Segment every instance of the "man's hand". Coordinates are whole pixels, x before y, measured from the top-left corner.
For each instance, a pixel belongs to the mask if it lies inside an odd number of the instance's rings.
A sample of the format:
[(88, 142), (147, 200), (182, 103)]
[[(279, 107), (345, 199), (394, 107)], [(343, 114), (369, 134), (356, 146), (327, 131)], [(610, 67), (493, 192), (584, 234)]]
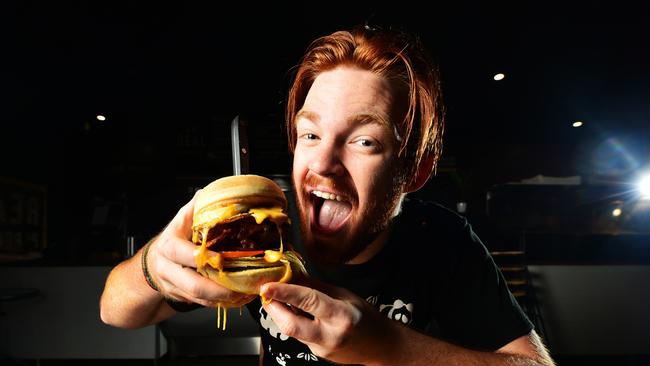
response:
[(197, 303), (206, 306), (214, 307), (220, 304), (225, 307), (238, 307), (253, 300), (255, 296), (239, 294), (227, 289), (197, 273), (195, 267), (194, 252), (196, 245), (191, 242), (194, 201), (193, 199), (179, 210), (177, 214), (164, 230), (150, 242), (146, 262), (149, 275), (160, 292), (155, 291), (144, 278), (142, 262), (143, 248), (137, 254), (117, 265), (108, 276), (100, 301), (100, 318), (107, 324), (123, 328), (137, 328), (159, 322), (173, 315), (175, 311), (163, 301), (164, 297), (180, 301)]
[(386, 350), (389, 345), (389, 328), (394, 325), (370, 306), (367, 302), (345, 289), (322, 284), (311, 284), (307, 287), (294, 284), (270, 283), (262, 286), (261, 294), (272, 301), (263, 305), (266, 311), (272, 318), (283, 334), (297, 339), (306, 344), (315, 355), (340, 363), (367, 363)]
[(283, 334), (294, 338), (306, 344), (315, 355), (339, 363), (349, 363), (373, 365), (419, 365), (424, 363), (434, 365), (469, 365), (550, 366), (555, 365), (534, 331), (511, 342), (496, 352), (487, 352), (475, 351), (460, 347), (417, 332), (399, 323), (388, 319), (374, 309), (365, 301), (347, 290), (311, 281), (304, 286), (293, 284), (270, 283), (263, 286), (260, 293), (272, 302), (263, 305)]
[(202, 276), (196, 272), (196, 266), (194, 255), (196, 245), (191, 242), (193, 213), (195, 200), (194, 198), (180, 209), (177, 214), (160, 235), (153, 239), (146, 259), (150, 274), (163, 296), (179, 301), (192, 302), (206, 306), (213, 307), (219, 304), (226, 307), (239, 307), (253, 300), (256, 295), (247, 295), (236, 293), (219, 285), (213, 281)]

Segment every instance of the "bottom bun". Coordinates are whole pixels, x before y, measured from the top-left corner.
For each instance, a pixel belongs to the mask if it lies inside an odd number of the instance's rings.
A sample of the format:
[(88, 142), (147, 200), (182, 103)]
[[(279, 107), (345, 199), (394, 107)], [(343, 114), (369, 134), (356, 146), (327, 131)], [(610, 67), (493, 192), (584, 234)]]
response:
[(235, 292), (246, 294), (256, 295), (260, 293), (260, 287), (264, 284), (270, 282), (288, 282), (291, 278), (291, 271), (287, 273), (287, 265), (251, 269), (231, 272), (225, 271), (220, 271), (207, 266), (200, 270), (199, 273), (204, 276)]

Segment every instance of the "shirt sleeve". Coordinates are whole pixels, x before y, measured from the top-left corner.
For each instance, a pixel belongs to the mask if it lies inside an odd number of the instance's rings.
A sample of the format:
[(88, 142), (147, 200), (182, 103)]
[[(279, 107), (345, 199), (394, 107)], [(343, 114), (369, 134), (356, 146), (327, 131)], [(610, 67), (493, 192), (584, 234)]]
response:
[(461, 236), (450, 245), (453, 254), (449, 263), (450, 281), (447, 285), (447, 290), (441, 299), (442, 305), (438, 320), (444, 338), (464, 347), (487, 351), (494, 351), (514, 340), (529, 333), (534, 327), (510, 291), (503, 276), (486, 248), (465, 220)]

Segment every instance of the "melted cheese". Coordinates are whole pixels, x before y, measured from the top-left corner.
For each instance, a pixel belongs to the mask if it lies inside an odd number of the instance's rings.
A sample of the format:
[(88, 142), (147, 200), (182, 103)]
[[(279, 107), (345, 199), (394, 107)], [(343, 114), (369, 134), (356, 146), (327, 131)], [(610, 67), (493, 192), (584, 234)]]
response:
[[(227, 218), (247, 211), (248, 207), (238, 204), (233, 205), (201, 213), (195, 216), (193, 220), (202, 222), (203, 224), (193, 227), (193, 235), (192, 239), (195, 244), (198, 240), (198, 234), (201, 233), (201, 244), (194, 252), (195, 262), (197, 266), (197, 270), (201, 270), (206, 264), (218, 270), (222, 280), (228, 280), (223, 271), (223, 259), (219, 252), (209, 258), (207, 254), (207, 236), (210, 229)], [(280, 247), (278, 251), (272, 250), (266, 250), (264, 258), (267, 262), (272, 263), (282, 260), (284, 256), (283, 252), (282, 225), (291, 221), (279, 206), (271, 208), (253, 208), (248, 211), (254, 218), (257, 224), (261, 224), (267, 218), (273, 222), (278, 229), (280, 236)], [(220, 303), (217, 303), (217, 328), (221, 328), (225, 331), (227, 320), (227, 307)], [(292, 273), (289, 261), (282, 261), (286, 268), (284, 276), (278, 282), (286, 282), (290, 278)], [(271, 299), (262, 298), (263, 303), (269, 303)], [(223, 324), (221, 321), (223, 313)]]
[(207, 252), (207, 233), (210, 228), (205, 228), (201, 230), (202, 240), (201, 244), (194, 252), (195, 261), (198, 270), (203, 269), (206, 264), (208, 264), (212, 267), (221, 271), (223, 267), (223, 263), (222, 256), (218, 253), (217, 253), (211, 257), (208, 257)]
[(194, 231), (199, 231), (196, 229), (211, 228), (228, 218), (248, 211), (248, 207), (244, 205), (238, 204), (227, 205), (229, 206), (206, 210), (203, 210), (198, 213), (194, 215), (193, 221), (201, 223), (201, 224), (193, 227)]
[[(217, 308), (217, 328), (222, 328), (225, 332), (227, 320), (227, 308), (220, 303), (218, 303)], [(223, 325), (221, 322), (221, 315), (223, 312)]]
[[(277, 282), (282, 283), (288, 282), (292, 275), (292, 271), (290, 263), (290, 261), (286, 260), (282, 261), (285, 266), (285, 272), (283, 277)], [(266, 305), (270, 303), (274, 300), (272, 298), (268, 298), (262, 294), (260, 294), (262, 304)]]
[(281, 247), (281, 251), (267, 250), (265, 252), (264, 258), (266, 262), (270, 263), (274, 263), (282, 259), (283, 258), (282, 251), (282, 244)]
[[(227, 311), (228, 308), (220, 303), (218, 303), (217, 306), (217, 329), (221, 328), (224, 332), (225, 331), (227, 323), (228, 312)], [(239, 310), (239, 315), (242, 316), (242, 308), (240, 305)], [(223, 317), (223, 323), (221, 320)]]
[(207, 235), (209, 230), (224, 219), (247, 211), (253, 216), (257, 224), (261, 224), (267, 218), (277, 225), (280, 236), (280, 247), (279, 251), (267, 250), (265, 254), (265, 260), (270, 263), (276, 262), (282, 258), (283, 249), (282, 232), (282, 225), (290, 220), (281, 207), (265, 208), (252, 208), (247, 210), (246, 206), (238, 204), (237, 204), (201, 213), (194, 218), (200, 218), (203, 223), (199, 226), (194, 227), (193, 234), (193, 242), (198, 242), (198, 233), (201, 232), (202, 242), (200, 247), (196, 249), (194, 253), (197, 269), (201, 269), (207, 264), (221, 272), (223, 269), (223, 261), (221, 257), (218, 253), (211, 257), (207, 257)]
[(292, 275), (292, 271), (291, 266), (289, 261), (283, 261), (283, 263), (285, 266), (285, 272), (284, 276), (277, 282), (283, 283), (287, 282), (291, 277)]
[(287, 222), (290, 223), (290, 220), (280, 207), (275, 207), (271, 208), (253, 208), (248, 211), (255, 219), (257, 224), (261, 224), (267, 218), (276, 224), (277, 227), (280, 234), (280, 247), (279, 251), (267, 250), (266, 249), (264, 258), (267, 262), (272, 263), (276, 262), (282, 258), (283, 249), (282, 232), (282, 225)]
[(266, 218), (268, 218), (277, 225), (279, 226), (286, 222), (290, 222), (288, 216), (284, 213), (280, 207), (274, 207), (272, 208), (252, 208), (248, 211), (256, 220), (257, 224), (261, 224)]

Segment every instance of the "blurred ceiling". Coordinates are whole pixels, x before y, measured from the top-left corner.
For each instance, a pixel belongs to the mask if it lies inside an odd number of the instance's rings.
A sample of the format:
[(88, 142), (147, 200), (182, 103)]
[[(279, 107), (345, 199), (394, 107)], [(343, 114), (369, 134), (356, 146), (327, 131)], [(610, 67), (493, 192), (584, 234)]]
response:
[[(131, 165), (166, 165), (170, 156), (168, 147), (182, 145), (189, 149), (221, 145), (229, 153), (228, 136), (218, 137), (236, 114), (245, 113), (260, 121), (273, 121), (274, 143), (267, 147), (285, 153), (280, 130), (284, 100), (291, 69), (311, 39), (365, 21), (382, 26), (399, 26), (419, 34), (440, 62), (447, 113), (444, 163), (487, 185), (526, 178), (536, 174), (609, 176), (617, 180), (633, 174), (650, 161), (650, 27), (646, 12), (620, 2), (539, 2), (517, 5), (489, 2), (433, 2), (420, 9), (420, 2), (401, 2), (392, 6), (349, 4), (340, 7), (325, 3), (300, 4), (201, 2), (182, 3), (101, 1), (71, 2), (22, 1), (2, 3), (1, 125), (5, 175), (45, 181), (61, 174), (103, 166), (110, 171), (102, 175), (121, 174)], [(228, 170), (230, 157), (220, 158), (221, 150), (211, 150), (208, 163)], [(192, 143), (211, 124), (219, 124), (224, 129), (208, 129), (209, 139)], [(108, 117), (101, 125), (95, 119), (97, 113)], [(505, 73), (503, 81), (492, 80), (495, 73)], [(581, 129), (570, 126), (577, 120), (585, 122)], [(191, 171), (176, 171), (176, 175), (197, 174)], [(192, 159), (192, 153), (172, 157)]]

